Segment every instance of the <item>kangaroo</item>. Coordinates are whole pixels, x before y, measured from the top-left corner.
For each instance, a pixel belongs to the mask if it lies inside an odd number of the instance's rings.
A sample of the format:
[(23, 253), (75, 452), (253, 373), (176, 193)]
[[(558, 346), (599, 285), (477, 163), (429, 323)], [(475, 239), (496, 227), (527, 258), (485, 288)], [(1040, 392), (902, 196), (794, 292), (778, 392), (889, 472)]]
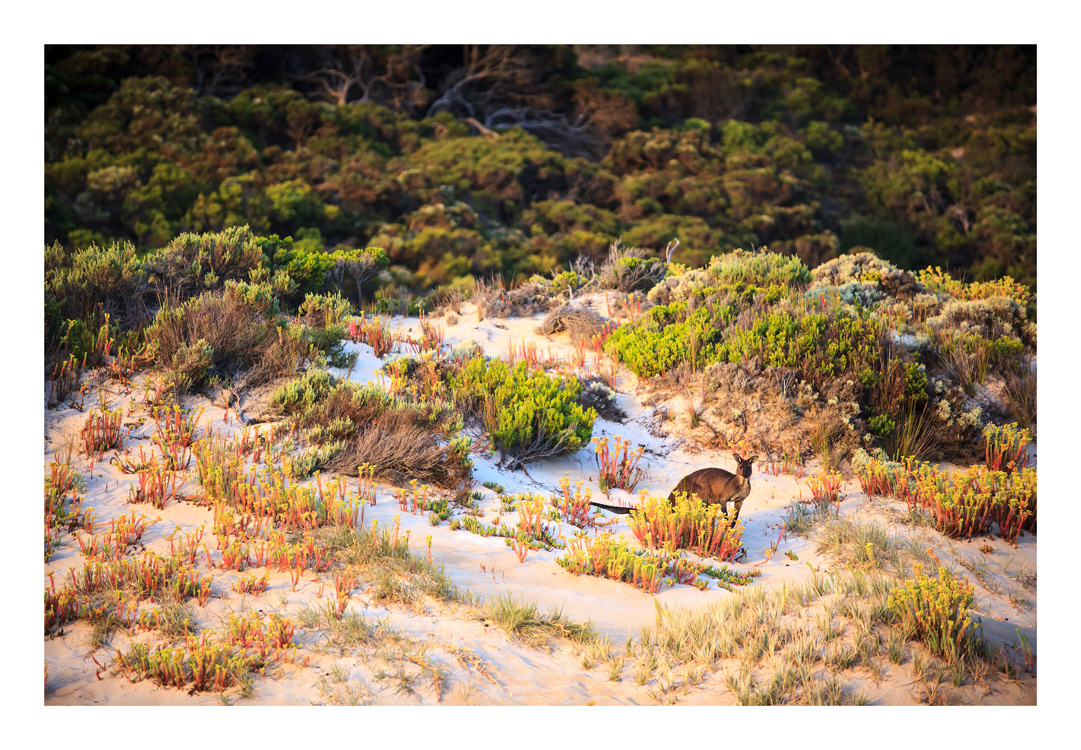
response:
[(676, 493), (695, 494), (707, 504), (721, 505), (724, 513), (728, 517), (728, 503), (732, 502), (735, 509), (732, 523), (737, 522), (743, 502), (749, 494), (751, 488), (749, 478), (751, 474), (753, 462), (757, 459), (756, 455), (745, 458), (735, 454), (737, 465), (737, 474), (718, 468), (704, 468), (696, 471), (682, 478), (668, 498), (669, 503), (674, 503)]
[[(728, 502), (734, 503), (735, 512), (732, 520), (733, 524), (737, 521), (743, 502), (750, 492), (750, 477), (753, 462), (757, 459), (757, 454), (745, 459), (736, 454), (737, 474), (718, 468), (708, 468), (695, 471), (681, 479), (668, 498), (669, 504), (674, 503), (676, 493), (681, 492), (691, 495), (695, 494), (708, 504), (720, 504), (726, 516), (728, 515)], [(592, 500), (591, 505), (613, 513), (624, 515), (631, 513), (636, 507), (614, 505)]]

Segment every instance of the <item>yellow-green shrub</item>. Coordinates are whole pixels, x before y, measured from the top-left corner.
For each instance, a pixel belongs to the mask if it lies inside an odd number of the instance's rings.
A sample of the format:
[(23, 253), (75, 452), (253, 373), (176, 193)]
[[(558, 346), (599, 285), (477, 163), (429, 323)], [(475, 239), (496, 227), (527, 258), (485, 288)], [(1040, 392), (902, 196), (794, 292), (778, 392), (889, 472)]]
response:
[(937, 577), (925, 575), (922, 566), (917, 563), (914, 577), (892, 591), (888, 598), (888, 605), (894, 618), (909, 634), (923, 641), (935, 653), (953, 661), (968, 652), (975, 632), (968, 611), (974, 602), (973, 587), (963, 579), (955, 578), (943, 568), (939, 568)]
[(629, 525), (638, 540), (647, 547), (662, 549), (684, 549), (692, 551), (702, 557), (713, 557), (727, 561), (733, 560), (741, 550), (740, 544), (743, 528), (740, 523), (732, 524), (720, 505), (708, 504), (696, 495), (689, 496), (678, 492), (673, 505), (664, 497), (647, 497), (643, 490), (637, 509), (630, 514)]

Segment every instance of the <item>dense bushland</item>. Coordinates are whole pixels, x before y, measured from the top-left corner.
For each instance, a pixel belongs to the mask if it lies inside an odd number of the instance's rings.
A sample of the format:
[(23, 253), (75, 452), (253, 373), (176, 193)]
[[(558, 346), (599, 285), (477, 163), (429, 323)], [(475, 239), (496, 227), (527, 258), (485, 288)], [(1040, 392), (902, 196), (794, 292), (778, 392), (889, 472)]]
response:
[[(696, 267), (724, 248), (768, 245), (814, 266), (854, 247), (869, 247), (902, 269), (941, 264), (980, 281), (1007, 275), (1035, 288), (1035, 47), (438, 47), (212, 47), (55, 46), (46, 48), (46, 242), (59, 241), (68, 252), (120, 242), (109, 279), (125, 284), (133, 257), (185, 233), (212, 233), (246, 223), (256, 235), (292, 236), (291, 248), (264, 252), (290, 273), (303, 294), (334, 264), (354, 299), (370, 270), (357, 249), (381, 246), (395, 272), (377, 283), (427, 288), (475, 275), (545, 273), (582, 255), (600, 261), (613, 236), (657, 254), (674, 237), (681, 239), (677, 259)], [(201, 270), (228, 279), (213, 263)]]

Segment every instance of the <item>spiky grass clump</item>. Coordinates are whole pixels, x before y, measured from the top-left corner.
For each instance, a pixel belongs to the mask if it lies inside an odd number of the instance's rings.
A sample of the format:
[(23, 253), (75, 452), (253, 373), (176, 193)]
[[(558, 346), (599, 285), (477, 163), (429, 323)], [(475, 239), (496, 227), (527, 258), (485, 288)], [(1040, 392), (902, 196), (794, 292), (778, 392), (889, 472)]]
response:
[(524, 601), (509, 595), (501, 595), (491, 600), (483, 610), (484, 614), (509, 634), (530, 645), (537, 646), (545, 644), (554, 638), (562, 638), (580, 644), (590, 643), (597, 638), (597, 632), (590, 622), (583, 624), (569, 619), (558, 610), (549, 611), (547, 615), (541, 615), (535, 602)]
[(371, 526), (353, 529), (339, 528), (324, 541), (328, 550), (340, 564), (350, 566), (359, 580), (372, 584), (371, 597), (377, 601), (391, 601), (413, 606), (421, 603), (425, 597), (443, 602), (468, 601), (470, 596), (455, 585), (442, 566), (430, 562), (425, 555), (410, 552), (407, 537), (399, 534), (397, 528), (380, 528), (375, 521)]
[(1014, 367), (1006, 367), (1003, 372), (1004, 385), (1002, 393), (1002, 397), (1006, 407), (1012, 417), (1018, 424), (1031, 428), (1037, 420), (1037, 373), (1025, 360), (1019, 360)]
[(83, 508), (82, 499), (78, 494), (79, 476), (71, 466), (69, 460), (61, 461), (59, 459), (49, 464), (50, 472), (45, 478), (44, 487), (44, 526), (45, 562), (61, 546), (63, 532), (73, 532), (80, 528), (89, 529), (93, 527), (91, 510)]

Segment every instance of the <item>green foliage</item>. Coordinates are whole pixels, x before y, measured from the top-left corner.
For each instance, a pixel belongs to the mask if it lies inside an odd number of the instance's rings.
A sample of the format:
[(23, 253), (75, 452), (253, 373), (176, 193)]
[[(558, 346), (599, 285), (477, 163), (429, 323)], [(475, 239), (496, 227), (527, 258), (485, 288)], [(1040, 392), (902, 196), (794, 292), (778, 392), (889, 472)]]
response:
[(992, 281), (964, 283), (937, 267), (924, 269), (919, 272), (919, 280), (927, 289), (961, 299), (972, 300), (987, 299), (993, 297), (1003, 297), (1014, 300), (1022, 309), (1031, 301), (1032, 297), (1028, 290), (1008, 276)]
[(718, 358), (737, 363), (758, 356), (768, 365), (798, 369), (809, 382), (821, 382), (824, 378), (862, 371), (867, 363), (877, 360), (882, 326), (873, 319), (848, 316), (842, 312), (834, 315), (813, 312), (801, 315), (785, 312), (773, 312), (756, 320), (747, 327), (737, 326), (729, 337), (717, 347)]
[(889, 436), (894, 430), (896, 426), (895, 421), (884, 415), (872, 416), (868, 421), (868, 425), (873, 434), (881, 438)]
[(70, 253), (57, 243), (45, 247), (45, 319), (46, 333), (50, 338), (60, 332), (62, 321), (71, 319), (82, 320), (102, 310), (118, 312), (132, 311), (138, 304), (138, 295), (145, 283), (146, 274), (133, 246), (125, 242), (115, 242), (104, 248), (94, 244)]
[(635, 324), (623, 326), (609, 335), (605, 342), (605, 350), (610, 356), (617, 355), (622, 362), (640, 377), (650, 377), (665, 373), (689, 358), (691, 337), (712, 341), (717, 329), (711, 329), (708, 325), (710, 310), (702, 309), (678, 322), (666, 322), (685, 312), (686, 303), (676, 303), (670, 306), (659, 306), (652, 308), (646, 316)]
[(299, 480), (310, 476), (316, 471), (326, 466), (346, 448), (343, 440), (319, 445), (294, 456), (290, 463), (291, 473), (294, 478)]
[(488, 360), (475, 356), (458, 372), (450, 375), (448, 382), (454, 392), (477, 403), (487, 430), (496, 446), (506, 453), (528, 459), (543, 445), (543, 453), (550, 456), (574, 452), (591, 440), (593, 423), (597, 416), (594, 409), (583, 409), (577, 400), (582, 387), (575, 378), (551, 377), (542, 371), (531, 369), (525, 361), (511, 367), (501, 360)]
[(719, 284), (737, 284), (762, 286), (779, 285), (794, 288), (802, 288), (811, 281), (811, 272), (798, 257), (766, 252), (748, 253), (740, 248), (730, 253), (712, 259), (708, 269)]
[[(367, 49), (373, 79), (387, 82), (369, 100), (328, 107), (315, 80), (328, 63), (296, 47), (259, 64), (259, 83), (252, 85), (252, 49), (234, 49), (228, 55), (241, 63), (222, 77), (208, 57), (195, 68), (149, 47), (53, 47), (47, 53), (46, 237), (73, 247), (114, 237), (151, 250), (183, 232), (220, 232), (234, 225), (296, 238), (319, 236), (317, 252), (344, 242), (384, 246), (390, 262), (410, 269), (418, 286), (445, 284), (470, 273), (543, 273), (582, 254), (597, 260), (615, 236), (657, 253), (674, 237), (681, 238), (680, 263), (702, 264), (716, 247), (768, 245), (813, 264), (856, 246), (869, 246), (903, 266), (948, 261), (982, 282), (1007, 273), (1029, 287), (1035, 282), (1035, 177), (1035, 53), (1019, 47), (928, 48), (917, 59), (909, 48), (845, 49), (688, 46), (590, 53), (599, 64), (578, 65), (569, 49), (556, 46), (517, 50), (512, 70), (492, 73), (493, 107), (521, 109), (521, 101), (504, 98), (528, 79), (534, 117), (549, 123), (541, 130), (496, 126), (493, 134), (476, 135), (456, 111), (430, 112), (440, 93), (424, 84), (466, 70), (451, 51), (435, 70), (409, 45)], [(290, 271), (305, 293), (319, 291), (323, 259), (304, 257)], [(563, 120), (588, 123), (584, 131), (556, 124)]]
[(197, 234), (189, 233), (181, 234), (169, 243), (167, 247), (147, 259), (147, 267), (165, 283), (185, 284), (194, 289), (209, 289), (217, 287), (226, 280), (247, 280), (250, 273), (263, 262), (263, 243), (256, 237), (248, 225), (231, 227), (221, 232)]
[(311, 370), (302, 376), (287, 383), (273, 392), (270, 401), (271, 408), (287, 416), (298, 413), (302, 413), (324, 398), (329, 392), (334, 383), (332, 377), (324, 370)]

